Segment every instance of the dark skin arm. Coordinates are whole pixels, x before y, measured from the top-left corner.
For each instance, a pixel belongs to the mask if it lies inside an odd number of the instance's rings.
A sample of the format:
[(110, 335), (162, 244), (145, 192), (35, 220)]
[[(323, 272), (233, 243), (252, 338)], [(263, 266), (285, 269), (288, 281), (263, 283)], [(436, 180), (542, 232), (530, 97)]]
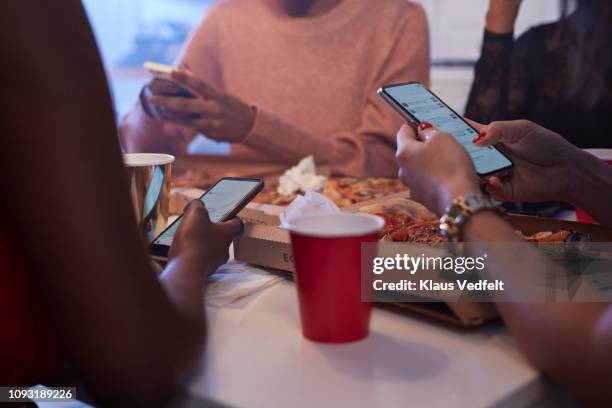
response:
[[(567, 389), (582, 401), (594, 406), (604, 406), (609, 398), (608, 388), (612, 383), (612, 361), (609, 350), (612, 339), (612, 309), (608, 303), (559, 303), (501, 302), (495, 305), (530, 363)], [(507, 223), (495, 214), (486, 212), (475, 215), (466, 226), (464, 233), (464, 239), (469, 242), (518, 242), (517, 235)], [(521, 259), (514, 258), (505, 265), (498, 263), (498, 268), (489, 268), (488, 273), (490, 279), (502, 279), (507, 281), (516, 271), (527, 270), (536, 262), (546, 262), (534, 249), (533, 254), (522, 253)]]
[[(608, 303), (553, 303), (501, 302), (496, 306), (530, 363), (559, 383), (583, 401), (594, 406), (603, 406), (608, 403), (609, 395), (608, 390), (612, 383), (612, 355), (609, 351), (612, 340), (612, 309)], [(608, 169), (557, 135), (526, 121), (495, 123), (486, 127), (475, 124), (484, 136), (478, 143), (482, 145), (496, 143), (509, 155), (516, 165), (511, 179), (502, 180), (493, 177), (487, 181), (490, 192), (500, 198), (530, 197), (534, 200), (552, 197), (571, 201), (573, 194), (568, 195), (567, 186), (575, 186), (583, 192), (590, 191), (598, 178), (591, 183), (576, 183), (583, 177), (573, 178), (586, 165), (585, 176), (597, 174), (605, 175)], [(413, 197), (441, 216), (456, 196), (478, 194), (480, 190), (472, 161), (464, 148), (450, 135), (433, 128), (420, 131), (420, 141), (412, 128), (405, 126), (398, 134), (398, 158), (401, 178), (411, 189)], [(472, 216), (463, 229), (463, 240), (474, 243), (473, 249), (480, 254), (490, 253), (491, 247), (483, 248), (489, 242), (520, 242), (516, 233), (506, 222), (492, 212), (483, 212)], [(537, 274), (546, 261), (535, 249), (525, 248), (520, 257), (495, 256), (495, 266), (487, 269), (489, 279), (501, 279), (512, 286), (521, 271)], [(592, 201), (588, 209), (595, 214), (598, 208), (608, 208), (607, 195), (601, 192), (609, 185), (603, 181), (599, 186), (601, 200)]]
[(177, 235), (170, 262), (160, 281), (156, 278), (135, 225), (117, 138), (113, 110), (104, 73), (90, 28), (80, 2), (76, 0), (0, 2), (3, 23), (0, 27), (0, 46), (8, 62), (0, 68), (6, 82), (2, 90), (6, 103), (2, 113), (4, 159), (0, 161), (0, 188), (4, 199), (1, 205), (7, 226), (14, 235), (16, 247), (22, 248), (39, 293), (58, 333), (65, 357), (72, 365), (90, 393), (107, 405), (132, 404), (151, 406), (160, 404), (174, 392), (196, 362), (204, 344), (205, 328), (203, 297), (206, 278), (227, 256), (228, 245), (241, 228), (239, 221), (216, 225), (211, 224), (201, 204), (192, 204)]

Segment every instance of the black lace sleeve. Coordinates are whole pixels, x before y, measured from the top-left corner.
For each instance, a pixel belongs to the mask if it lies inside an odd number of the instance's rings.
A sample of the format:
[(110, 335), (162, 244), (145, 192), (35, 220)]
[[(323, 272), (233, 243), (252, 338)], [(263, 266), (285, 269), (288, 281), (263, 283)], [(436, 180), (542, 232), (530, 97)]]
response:
[(495, 34), (485, 31), (481, 56), (476, 66), (474, 80), (466, 108), (465, 116), (481, 123), (489, 123), (496, 120), (508, 120), (521, 118), (526, 116), (529, 110), (529, 90), (528, 51), (529, 37), (525, 35), (515, 42), (512, 34)]

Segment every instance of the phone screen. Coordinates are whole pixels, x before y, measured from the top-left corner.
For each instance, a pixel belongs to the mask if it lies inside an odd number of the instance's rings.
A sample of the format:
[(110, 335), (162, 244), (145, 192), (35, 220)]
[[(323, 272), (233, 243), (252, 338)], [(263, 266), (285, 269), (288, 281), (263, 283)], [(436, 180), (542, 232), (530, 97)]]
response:
[[(211, 221), (215, 223), (225, 220), (247, 197), (251, 196), (260, 191), (263, 185), (261, 180), (253, 179), (231, 179), (222, 179), (203, 195), (200, 199), (207, 208)], [(153, 242), (154, 245), (171, 246), (174, 235), (182, 219), (182, 214), (177, 220), (157, 237)]]
[(480, 147), (473, 145), (471, 140), (479, 133), (430, 91), (418, 82), (385, 87), (383, 91), (394, 100), (403, 111), (419, 123), (428, 122), (440, 129), (451, 134), (463, 145), (470, 155), (474, 163), (477, 173), (482, 176), (498, 172), (512, 167), (512, 162), (495, 147)]

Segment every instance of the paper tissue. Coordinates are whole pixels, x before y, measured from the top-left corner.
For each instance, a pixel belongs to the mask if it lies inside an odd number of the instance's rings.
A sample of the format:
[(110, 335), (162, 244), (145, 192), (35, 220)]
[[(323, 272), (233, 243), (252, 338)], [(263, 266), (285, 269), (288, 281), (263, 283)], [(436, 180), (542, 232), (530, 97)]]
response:
[(305, 192), (309, 190), (321, 191), (324, 187), (327, 180), (326, 176), (317, 175), (316, 165), (313, 156), (307, 156), (299, 162), (299, 164), (288, 170), (279, 178), (279, 184), (277, 188), (278, 193), (282, 195), (291, 195), (300, 192)]

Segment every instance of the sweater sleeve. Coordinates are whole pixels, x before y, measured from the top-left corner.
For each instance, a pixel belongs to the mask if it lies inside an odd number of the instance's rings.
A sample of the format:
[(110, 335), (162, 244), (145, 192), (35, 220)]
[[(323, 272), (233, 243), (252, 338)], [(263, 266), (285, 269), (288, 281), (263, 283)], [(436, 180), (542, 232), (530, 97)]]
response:
[[(197, 131), (187, 127), (159, 121), (146, 114), (140, 101), (138, 99), (134, 106), (123, 118), (120, 124), (119, 132), (123, 149), (127, 152), (159, 152), (175, 154), (185, 154), (192, 139), (197, 135)], [(217, 32), (218, 6), (212, 6), (210, 10), (199, 25), (191, 34), (177, 61), (177, 66), (185, 66), (196, 76), (219, 88), (222, 88), (222, 79), (218, 56), (218, 37)]]
[[(355, 177), (372, 177), (379, 176), (394, 177), (398, 174), (395, 154), (396, 144), (395, 135), (402, 123), (401, 119), (378, 98), (375, 91), (384, 84), (413, 81), (429, 85), (429, 35), (426, 17), (422, 7), (415, 7), (400, 27), (394, 32), (391, 44), (379, 65), (374, 72), (372, 83), (366, 85), (369, 89), (362, 111), (357, 113), (361, 117), (358, 128), (320, 137), (312, 134), (266, 110), (258, 109), (254, 126), (243, 142), (247, 146), (264, 154), (291, 164), (295, 163), (307, 155), (313, 155), (317, 163), (330, 165), (334, 174)], [(361, 64), (371, 64), (371, 61), (356, 61)]]
[(493, 121), (516, 119), (526, 117), (529, 111), (529, 65), (527, 59), (527, 52), (530, 41), (530, 32), (524, 35), (515, 42), (512, 34), (495, 34), (485, 31), (481, 56), (475, 68), (475, 75), (467, 105), (465, 116), (482, 123), (489, 123)]

